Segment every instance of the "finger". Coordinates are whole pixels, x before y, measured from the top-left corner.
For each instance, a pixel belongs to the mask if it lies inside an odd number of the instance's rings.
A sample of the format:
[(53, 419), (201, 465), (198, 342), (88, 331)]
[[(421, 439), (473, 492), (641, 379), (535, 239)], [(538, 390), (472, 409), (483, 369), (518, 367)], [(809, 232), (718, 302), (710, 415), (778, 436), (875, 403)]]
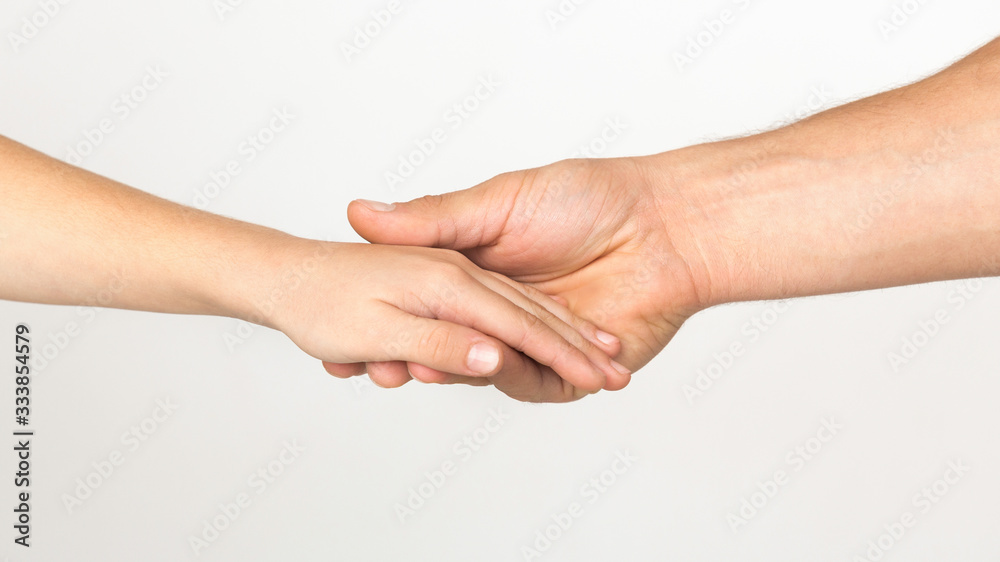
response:
[(619, 374), (614, 377), (609, 377), (603, 389), (609, 391), (616, 391), (624, 389), (631, 382), (632, 374), (628, 368), (613, 360), (612, 362)]
[(385, 388), (397, 388), (402, 386), (412, 380), (406, 368), (405, 363), (398, 361), (383, 361), (379, 362), (368, 362), (367, 368), (371, 381), (378, 386)]
[(463, 384), (471, 386), (489, 386), (492, 384), (488, 378), (482, 377), (470, 377), (451, 374), (440, 371), (415, 363), (407, 363), (407, 368), (414, 380), (429, 384), (442, 384), (446, 385), (457, 384)]
[[(572, 384), (586, 390), (597, 390), (603, 388), (607, 376), (578, 346), (571, 343), (544, 320), (482, 284), (479, 280), (470, 275), (468, 281), (459, 292), (464, 298), (447, 302), (438, 302), (434, 315), (443, 320), (460, 324), (490, 335), (534, 359), (539, 363), (548, 366)], [(547, 320), (555, 323), (559, 321), (536, 306), (538, 314), (548, 316)], [(585, 339), (576, 334), (575, 338), (580, 345), (585, 345)], [(440, 370), (457, 374), (465, 374), (444, 368)], [(423, 361), (416, 361), (429, 366), (438, 368)], [(504, 290), (515, 295), (509, 288)]]
[[(535, 288), (514, 282), (500, 275), (484, 272), (483, 282), (491, 289), (505, 297), (518, 306), (542, 320), (570, 343), (582, 351), (594, 365), (603, 372), (605, 379), (603, 388), (610, 390), (618, 390), (627, 385), (631, 373), (623, 366), (612, 360), (609, 352), (599, 347), (595, 342), (617, 353), (620, 349), (620, 342), (615, 337), (600, 331), (590, 322), (576, 316), (570, 311), (554, 302), (543, 293)], [(609, 345), (599, 339), (601, 335), (612, 338)]]
[(473, 386), (485, 386), (492, 385), (512, 398), (521, 401), (539, 403), (563, 403), (577, 400), (591, 393), (574, 387), (563, 379), (550, 368), (541, 366), (532, 360), (504, 345), (504, 368), (494, 376), (485, 378), (461, 376), (442, 372), (417, 364), (407, 365), (414, 379), (433, 384), (465, 384)]
[[(395, 346), (384, 348), (380, 353), (383, 359), (420, 364), (442, 372), (466, 376), (487, 376), (497, 373), (502, 366), (499, 342), (485, 335), (473, 327), (457, 324), (444, 320), (423, 318), (390, 306), (390, 311), (383, 316), (387, 325), (397, 326), (399, 331), (394, 335)], [(402, 365), (401, 369), (405, 372), (406, 366)]]
[[(506, 277), (492, 272), (488, 272), (517, 289), (522, 291), (530, 298), (575, 328), (591, 342), (608, 354), (610, 364), (614, 370), (608, 377), (604, 390), (615, 391), (623, 389), (630, 383), (632, 374), (631, 370), (613, 359), (621, 353), (622, 349), (621, 341), (618, 337), (599, 329), (595, 324), (573, 313), (569, 307), (569, 303), (565, 298), (555, 295), (550, 296), (531, 285), (518, 283)], [(550, 300), (555, 302), (554, 307)]]
[(351, 202), (348, 208), (348, 219), (357, 233), (370, 242), (383, 244), (427, 246), (457, 249), (465, 249), (488, 245), (500, 235), (514, 204), (514, 198), (509, 196), (507, 186), (514, 182), (511, 174), (499, 176), (470, 189), (440, 195), (426, 196), (409, 202), (387, 205), (383, 203), (361, 200)]
[(536, 304), (543, 307), (575, 330), (602, 351), (605, 355), (594, 356), (592, 353), (588, 353), (592, 360), (603, 366), (603, 370), (607, 376), (604, 390), (615, 391), (623, 389), (630, 383), (632, 374), (631, 370), (613, 359), (621, 353), (622, 349), (621, 341), (618, 337), (599, 329), (595, 324), (573, 313), (568, 307), (568, 301), (562, 299), (565, 304), (559, 303), (540, 290), (530, 285), (518, 283), (506, 277), (492, 272), (487, 272), (519, 291)]
[(595, 324), (576, 315), (568, 307), (568, 301), (561, 297), (551, 296), (531, 285), (517, 282), (506, 276), (490, 271), (485, 271), (485, 273), (520, 293), (525, 297), (546, 310), (574, 329), (590, 342), (613, 358), (621, 351), (621, 344), (620, 339), (612, 334), (600, 330)]
[(507, 348), (503, 359), (505, 367), (496, 375), (489, 378), (495, 387), (512, 398), (525, 402), (544, 403), (563, 403), (577, 400), (592, 393), (574, 386), (550, 368), (539, 364), (522, 354)]
[(332, 363), (324, 361), (322, 364), (325, 370), (330, 374), (336, 377), (345, 379), (361, 375), (366, 373), (366, 363)]

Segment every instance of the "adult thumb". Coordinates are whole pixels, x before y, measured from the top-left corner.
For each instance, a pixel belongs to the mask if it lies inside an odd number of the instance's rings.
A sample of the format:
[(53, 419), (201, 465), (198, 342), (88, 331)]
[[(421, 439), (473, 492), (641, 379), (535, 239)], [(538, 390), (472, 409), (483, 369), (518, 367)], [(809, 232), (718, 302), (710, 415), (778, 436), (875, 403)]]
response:
[(388, 204), (364, 200), (352, 201), (348, 208), (348, 218), (352, 226), (359, 235), (372, 243), (436, 247), (458, 250), (469, 249), (491, 244), (499, 237), (513, 208), (513, 198), (507, 196), (502, 183), (495, 178), (476, 187), (446, 194), (427, 196), (403, 203)]

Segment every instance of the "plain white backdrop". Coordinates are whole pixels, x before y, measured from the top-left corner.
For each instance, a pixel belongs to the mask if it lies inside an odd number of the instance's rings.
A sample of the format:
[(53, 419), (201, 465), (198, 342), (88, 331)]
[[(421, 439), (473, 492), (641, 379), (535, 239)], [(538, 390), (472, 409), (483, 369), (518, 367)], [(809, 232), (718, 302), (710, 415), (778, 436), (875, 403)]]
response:
[[(13, 544), (13, 438), (0, 458), (3, 555), (10, 560), (475, 561), (559, 560), (800, 561), (1000, 559), (998, 361), (1000, 285), (987, 279), (773, 303), (734, 304), (699, 313), (627, 389), (567, 405), (520, 405), (493, 390), (410, 385), (394, 391), (332, 378), (279, 333), (230, 320), (0, 302), (0, 332), (26, 322), (34, 332), (37, 361), (33, 382), (32, 547)], [(796, 2), (792, 0), (618, 1), (399, 2), (400, 12), (375, 25), (389, 1), (248, 0), (229, 11), (210, 0), (161, 3), (9, 0), (0, 7), (0, 133), (62, 159), (81, 158), (84, 167), (164, 197), (308, 237), (360, 242), (346, 221), (346, 204), (355, 197), (391, 201), (466, 188), (499, 173), (568, 158), (585, 146), (602, 157), (645, 154), (765, 129), (800, 112), (848, 101), (931, 74), (999, 34), (1000, 4), (985, 0)], [(447, 134), (403, 182), (390, 186), (385, 177), (438, 127)], [(14, 376), (0, 386), (0, 427), (13, 431)], [(208, 185), (233, 160), (241, 172), (219, 191)], [(893, 366), (890, 353), (904, 353), (905, 339), (922, 344), (911, 360)], [(612, 143), (597, 142), (610, 120), (626, 127)], [(234, 519), (224, 513), (242, 492), (249, 500)], [(943, 308), (950, 321), (936, 330), (927, 321)], [(748, 351), (732, 359), (723, 353), (737, 341)], [(498, 85), (471, 101), (482, 79)], [(109, 475), (106, 462), (117, 450), (123, 460)], [(958, 479), (948, 463), (970, 467)], [(456, 120), (455, 103), (472, 107)], [(156, 401), (177, 405), (167, 416)]]

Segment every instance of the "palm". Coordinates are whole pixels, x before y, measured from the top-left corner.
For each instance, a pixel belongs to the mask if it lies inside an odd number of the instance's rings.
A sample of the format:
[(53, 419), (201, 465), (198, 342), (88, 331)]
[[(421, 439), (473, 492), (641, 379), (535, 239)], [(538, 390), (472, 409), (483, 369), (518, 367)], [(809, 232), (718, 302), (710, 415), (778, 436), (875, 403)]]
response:
[(485, 227), (490, 242), (463, 251), (481, 266), (535, 285), (546, 293), (564, 298), (573, 311), (623, 339), (621, 362), (634, 370), (648, 362), (668, 343), (684, 320), (697, 310), (697, 296), (684, 263), (672, 248), (667, 230), (630, 160), (564, 161), (546, 168), (504, 175), (488, 183), (496, 211), (486, 218), (491, 224)]
[[(422, 198), (398, 205), (394, 212), (379, 212), (362, 204), (352, 204), (348, 211), (351, 222), (360, 235), (375, 243), (445, 247), (461, 251), (480, 266), (536, 286), (548, 294), (563, 298), (574, 312), (622, 339), (621, 363), (633, 370), (645, 365), (667, 344), (685, 319), (704, 306), (687, 263), (675, 249), (675, 242), (685, 235), (683, 217), (666, 223), (662, 214), (667, 207), (673, 216), (684, 217), (684, 208), (674, 200), (657, 194), (637, 160), (629, 159), (564, 161), (538, 169), (504, 174), (471, 189)], [(657, 205), (661, 197), (670, 205)]]

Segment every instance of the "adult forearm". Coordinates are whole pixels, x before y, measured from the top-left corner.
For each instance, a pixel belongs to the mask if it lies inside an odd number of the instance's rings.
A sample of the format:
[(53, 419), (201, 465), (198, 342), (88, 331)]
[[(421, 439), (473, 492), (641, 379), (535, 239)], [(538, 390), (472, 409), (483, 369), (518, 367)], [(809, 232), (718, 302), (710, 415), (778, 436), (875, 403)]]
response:
[(252, 314), (249, 304), (265, 292), (273, 277), (269, 247), (286, 244), (292, 237), (277, 231), (213, 215), (176, 204), (60, 162), (0, 136), (0, 298), (53, 304), (104, 306), (161, 312), (245, 316)]
[(768, 299), (869, 289), (949, 279), (1000, 274), (1000, 41), (995, 41), (949, 69), (915, 84), (842, 106), (781, 129), (743, 139), (703, 145), (642, 159), (663, 189), (659, 198), (668, 225), (686, 225), (673, 236), (690, 263), (707, 304), (738, 300)]

